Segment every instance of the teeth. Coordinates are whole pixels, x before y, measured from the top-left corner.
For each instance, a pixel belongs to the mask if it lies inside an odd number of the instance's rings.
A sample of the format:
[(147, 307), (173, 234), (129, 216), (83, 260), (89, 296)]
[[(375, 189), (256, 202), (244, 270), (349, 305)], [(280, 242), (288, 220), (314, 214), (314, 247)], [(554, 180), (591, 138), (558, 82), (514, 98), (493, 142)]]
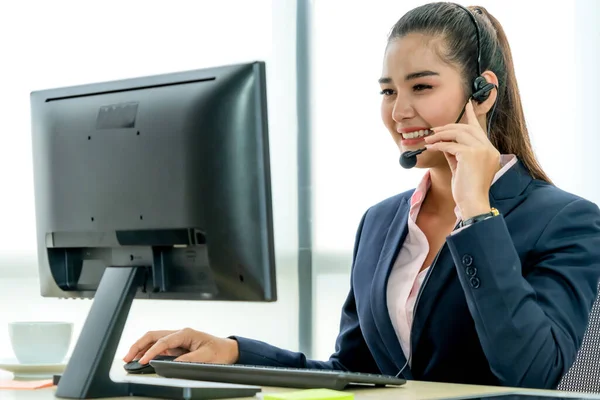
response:
[(418, 138), (430, 135), (432, 132), (431, 130), (427, 129), (425, 130), (421, 130), (408, 133), (403, 133), (402, 135), (404, 139), (411, 139)]

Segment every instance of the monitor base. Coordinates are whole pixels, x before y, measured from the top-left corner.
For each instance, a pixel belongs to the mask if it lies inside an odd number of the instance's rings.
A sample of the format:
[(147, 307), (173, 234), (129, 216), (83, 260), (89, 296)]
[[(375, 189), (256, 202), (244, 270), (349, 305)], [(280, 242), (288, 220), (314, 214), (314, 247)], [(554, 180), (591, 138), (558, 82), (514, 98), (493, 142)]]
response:
[(63, 374), (55, 379), (58, 383), (56, 394), (57, 398), (82, 399), (133, 396), (175, 399), (216, 399), (238, 397), (253, 397), (261, 389), (251, 387), (207, 388), (167, 386), (111, 381), (110, 372), (132, 302), (138, 288), (142, 285), (147, 267), (110, 267), (105, 270), (95, 295), (93, 303), (71, 357)]

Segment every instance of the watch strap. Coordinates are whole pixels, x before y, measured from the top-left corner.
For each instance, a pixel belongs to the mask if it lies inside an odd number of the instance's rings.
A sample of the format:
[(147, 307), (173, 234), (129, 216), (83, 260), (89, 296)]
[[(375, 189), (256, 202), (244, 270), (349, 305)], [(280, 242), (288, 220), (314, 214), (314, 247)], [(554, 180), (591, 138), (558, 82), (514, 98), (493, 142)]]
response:
[(487, 219), (499, 215), (499, 211), (495, 208), (491, 208), (490, 212), (485, 213), (474, 216), (465, 220), (461, 221), (459, 227), (464, 227)]

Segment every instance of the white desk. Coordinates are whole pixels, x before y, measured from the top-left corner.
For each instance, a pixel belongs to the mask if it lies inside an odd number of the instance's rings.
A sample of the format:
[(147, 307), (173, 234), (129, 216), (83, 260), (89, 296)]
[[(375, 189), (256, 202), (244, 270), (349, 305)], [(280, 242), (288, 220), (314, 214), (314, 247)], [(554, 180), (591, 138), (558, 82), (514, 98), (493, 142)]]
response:
[[(370, 388), (350, 390), (355, 396), (355, 400), (425, 400), (442, 399), (508, 392), (523, 391), (540, 394), (558, 394), (564, 396), (575, 397), (581, 395), (563, 392), (532, 390), (525, 390), (512, 388), (454, 384), (413, 381), (408, 381), (405, 386), (389, 388)], [(46, 400), (55, 399), (55, 387), (33, 390), (0, 390), (0, 400)], [(113, 379), (118, 380), (126, 379), (126, 375), (120, 366), (115, 365), (111, 371)], [(261, 393), (273, 392), (294, 391), (298, 389), (264, 387)], [(143, 379), (153, 380), (155, 379), (162, 380), (166, 379), (153, 375), (144, 375)], [(113, 398), (113, 400), (128, 400), (143, 399), (139, 397), (125, 397), (121, 398)], [(246, 398), (256, 400), (261, 398), (260, 392), (256, 397)], [(600, 394), (596, 395), (585, 395), (600, 399)], [(137, 381), (141, 376), (135, 376)]]
[[(353, 391), (356, 400), (371, 399), (392, 400), (434, 399), (499, 392), (511, 390), (505, 388), (459, 385), (454, 385), (414, 381), (410, 381), (402, 387), (394, 388), (364, 389)], [(48, 389), (28, 390), (0, 390), (0, 399), (5, 400), (39, 400), (54, 399), (55, 388), (46, 388)], [(267, 388), (263, 388), (262, 393), (278, 391), (293, 391), (299, 389)], [(138, 397), (126, 397), (122, 398), (114, 398), (114, 400), (127, 400), (142, 399)], [(149, 375), (148, 379), (153, 379)]]

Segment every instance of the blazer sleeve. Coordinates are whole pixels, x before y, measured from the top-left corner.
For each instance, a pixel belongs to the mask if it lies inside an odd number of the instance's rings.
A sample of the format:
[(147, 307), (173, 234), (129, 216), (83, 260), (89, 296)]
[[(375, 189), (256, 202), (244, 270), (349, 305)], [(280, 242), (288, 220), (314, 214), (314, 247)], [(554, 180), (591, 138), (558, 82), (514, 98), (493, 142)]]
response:
[[(239, 348), (239, 357), (238, 364), (289, 367), (315, 369), (325, 369), (358, 372), (381, 373), (364, 339), (359, 323), (351, 278), (351, 287), (342, 309), (340, 325), (340, 331), (336, 340), (335, 351), (330, 357), (328, 361), (320, 361), (307, 359), (304, 353), (285, 350), (257, 340), (236, 336), (230, 336), (230, 338), (237, 340)], [(352, 274), (354, 270), (354, 264), (362, 230), (367, 212), (362, 216), (356, 236), (353, 253)]]
[(583, 339), (591, 309), (597, 294), (600, 271), (600, 214), (597, 205), (584, 199), (576, 199), (562, 208), (549, 222), (526, 257), (526, 265), (522, 265), (502, 215), (479, 222), (454, 235), (448, 236), (447, 240), (479, 339), (492, 371), (504, 386), (555, 389), (574, 361)]

